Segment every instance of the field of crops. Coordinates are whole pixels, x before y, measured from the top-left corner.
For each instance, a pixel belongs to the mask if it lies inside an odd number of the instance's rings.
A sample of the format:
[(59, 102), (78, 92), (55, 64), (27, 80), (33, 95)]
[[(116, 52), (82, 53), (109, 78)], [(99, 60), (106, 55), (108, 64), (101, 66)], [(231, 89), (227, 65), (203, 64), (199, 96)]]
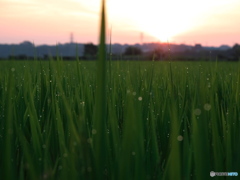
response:
[(211, 178), (210, 171), (221, 172), (240, 172), (240, 85), (240, 62), (171, 62), (107, 61), (105, 45), (105, 21), (104, 0), (102, 8), (100, 31), (100, 44), (98, 50), (98, 60), (90, 62), (76, 60), (69, 62), (60, 60), (38, 61), (0, 61), (0, 179), (7, 180), (37, 180), (48, 179), (71, 180), (87, 179), (139, 180), (162, 179), (166, 180), (191, 179), (203, 180)]
[(212, 62), (145, 62), (119, 61), (107, 63), (105, 108), (104, 121), (98, 123), (99, 109), (96, 102), (97, 92), (97, 85), (96, 62), (86, 62), (78, 61), (66, 62), (58, 60), (45, 62), (35, 61), (0, 61), (0, 169), (1, 179), (79, 179), (208, 179), (210, 171), (221, 172), (240, 172), (240, 131), (240, 67), (240, 63)]

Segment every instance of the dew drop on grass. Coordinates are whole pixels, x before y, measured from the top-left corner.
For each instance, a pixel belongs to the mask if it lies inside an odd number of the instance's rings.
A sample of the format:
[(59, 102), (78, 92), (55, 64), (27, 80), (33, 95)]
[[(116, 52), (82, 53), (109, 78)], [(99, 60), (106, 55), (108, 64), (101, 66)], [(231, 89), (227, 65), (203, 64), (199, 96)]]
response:
[(136, 92), (131, 93), (135, 96), (136, 94)]
[(141, 101), (142, 101), (142, 97), (138, 97), (138, 100)]
[(204, 105), (204, 109), (207, 111), (209, 111), (211, 109), (211, 105), (207, 103)]
[(97, 132), (97, 130), (93, 129), (92, 132), (92, 134), (96, 134)]
[(198, 109), (195, 109), (193, 113), (198, 116), (201, 114), (201, 110), (197, 108)]
[(11, 68), (11, 71), (14, 72), (15, 70), (15, 68)]

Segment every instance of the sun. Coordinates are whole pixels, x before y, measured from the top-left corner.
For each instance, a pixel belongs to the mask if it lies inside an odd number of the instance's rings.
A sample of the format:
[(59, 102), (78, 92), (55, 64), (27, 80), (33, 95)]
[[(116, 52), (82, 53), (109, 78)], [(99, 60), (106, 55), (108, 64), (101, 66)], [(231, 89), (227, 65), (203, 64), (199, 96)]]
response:
[(138, 28), (142, 31), (150, 35), (155, 37), (159, 40), (163, 42), (174, 40), (174, 36), (175, 37), (179, 35), (193, 30), (198, 28), (208, 20), (208, 14), (212, 13), (212, 11), (217, 10), (221, 7), (233, 0), (219, 0), (217, 4), (215, 1), (204, 0), (200, 1), (184, 0), (178, 1), (180, 0), (169, 0), (165, 1), (155, 0), (148, 0), (147, 4), (141, 0), (142, 3), (138, 3), (138, 12), (136, 13), (134, 18), (137, 23)]
[(197, 3), (190, 0), (184, 0), (180, 1), (176, 0), (170, 0), (166, 1), (154, 0), (143, 1), (131, 0), (133, 1), (122, 0), (121, 2), (126, 1), (122, 7), (120, 3), (115, 6), (111, 3), (112, 12), (116, 13), (121, 10), (121, 13), (127, 20), (135, 23), (134, 25), (138, 30), (156, 38), (157, 39), (163, 42), (167, 42), (168, 41), (173, 40), (174, 36), (176, 36), (193, 28), (197, 25), (198, 18), (202, 11), (206, 11), (207, 7), (206, 9), (207, 0), (202, 0), (206, 3)]
[(151, 6), (151, 10), (150, 8), (146, 13), (139, 12), (137, 18), (135, 18), (135, 22), (137, 22), (137, 25), (139, 29), (140, 29), (147, 34), (148, 34), (154, 37), (162, 42), (165, 42), (173, 40), (174, 36), (176, 36), (190, 29), (194, 24), (194, 17), (193, 15), (194, 13), (187, 9), (182, 6), (183, 5), (177, 2), (179, 1), (174, 1), (175, 5), (173, 6), (170, 1), (161, 2), (157, 1), (154, 1), (154, 6)]
[(122, 1), (109, 0), (109, 8), (111, 11), (110, 15), (112, 23), (119, 25), (116, 27), (124, 27), (124, 30), (128, 29), (131, 30), (142, 32), (155, 38), (162, 42), (172, 41), (179, 36), (203, 27), (206, 21), (210, 21), (208, 16), (213, 12), (217, 12), (218, 8), (224, 7), (224, 5), (237, 0), (218, 0), (217, 2), (214, 0), (204, 0), (200, 1), (184, 0), (165, 0), (167, 1), (155, 0), (142, 1), (136, 0), (120, 0)]
[(159, 22), (148, 22), (141, 25), (139, 26), (139, 30), (140, 29), (147, 34), (151, 36), (156, 38), (158, 40), (162, 42), (168, 42), (173, 40), (174, 36), (175, 36), (183, 31), (182, 29), (175, 27), (175, 25), (174, 24), (170, 24), (167, 22), (163, 23)]

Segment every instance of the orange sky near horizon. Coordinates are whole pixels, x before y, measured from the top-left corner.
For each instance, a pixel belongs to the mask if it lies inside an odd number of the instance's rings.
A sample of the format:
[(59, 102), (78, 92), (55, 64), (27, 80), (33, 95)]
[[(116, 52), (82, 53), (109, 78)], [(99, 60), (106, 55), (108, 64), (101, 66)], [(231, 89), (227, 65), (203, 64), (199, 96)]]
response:
[[(236, 43), (240, 43), (240, 1), (238, 0), (178, 0), (170, 0), (166, 1), (160, 0), (123, 0), (119, 1), (115, 0), (106, 0), (107, 6), (107, 26), (109, 30), (112, 26), (112, 43), (131, 44), (143, 42), (157, 42), (182, 43), (192, 45), (199, 43), (205, 46), (219, 46), (224, 44), (232, 46)], [(37, 45), (44, 44), (53, 44), (70, 42), (70, 33), (72, 32), (74, 36), (74, 42), (83, 43), (92, 42), (97, 44), (99, 40), (99, 15), (101, 0), (5, 0), (0, 0), (0, 44), (6, 44), (19, 43), (27, 40), (33, 42)], [(140, 36), (141, 32), (143, 35), (142, 42)]]

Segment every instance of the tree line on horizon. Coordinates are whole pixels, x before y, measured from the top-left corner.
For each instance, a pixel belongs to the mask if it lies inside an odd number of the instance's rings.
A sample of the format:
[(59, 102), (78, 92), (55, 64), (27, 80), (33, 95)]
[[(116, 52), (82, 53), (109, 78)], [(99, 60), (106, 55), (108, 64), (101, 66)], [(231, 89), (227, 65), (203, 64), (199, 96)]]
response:
[[(236, 44), (232, 47), (222, 46), (218, 48), (210, 47), (204, 47), (200, 44), (196, 44), (195, 46), (167, 44), (162, 43), (148, 43), (150, 44), (121, 45), (119, 44), (107, 45), (108, 52), (106, 52), (109, 58), (113, 60), (177, 60), (182, 61), (187, 60), (191, 61), (198, 60), (212, 60), (239, 61), (240, 59), (240, 45)], [(0, 60), (25, 60), (38, 59), (47, 60), (51, 58), (55, 59), (60, 57), (64, 60), (73, 60), (77, 57), (81, 60), (95, 60), (97, 56), (98, 50), (98, 46), (92, 43), (81, 44), (73, 43), (64, 44), (60, 44), (56, 46), (50, 46), (44, 45), (35, 47), (30, 41), (25, 41), (18, 45), (0, 45)]]

